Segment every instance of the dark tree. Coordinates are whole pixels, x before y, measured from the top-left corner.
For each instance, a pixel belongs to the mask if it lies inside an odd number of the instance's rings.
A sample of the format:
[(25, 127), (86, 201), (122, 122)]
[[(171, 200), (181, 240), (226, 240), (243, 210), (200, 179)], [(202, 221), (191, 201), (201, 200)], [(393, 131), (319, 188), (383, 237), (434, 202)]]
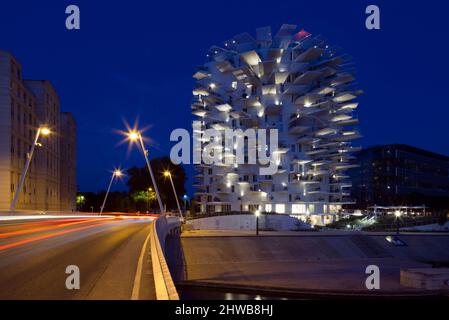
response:
[[(173, 192), (169, 178), (163, 176), (164, 171), (169, 170), (171, 174), (177, 195), (182, 207), (182, 198), (186, 191), (184, 185), (187, 178), (184, 168), (180, 165), (174, 165), (171, 161), (169, 157), (163, 157), (159, 158), (151, 159), (151, 165), (163, 204), (165, 204), (168, 210), (172, 210), (177, 209), (176, 201)], [(150, 177), (147, 166), (139, 168), (135, 167), (131, 168), (127, 171), (128, 179), (127, 184), (130, 194), (141, 191), (145, 191), (151, 188), (155, 190)]]

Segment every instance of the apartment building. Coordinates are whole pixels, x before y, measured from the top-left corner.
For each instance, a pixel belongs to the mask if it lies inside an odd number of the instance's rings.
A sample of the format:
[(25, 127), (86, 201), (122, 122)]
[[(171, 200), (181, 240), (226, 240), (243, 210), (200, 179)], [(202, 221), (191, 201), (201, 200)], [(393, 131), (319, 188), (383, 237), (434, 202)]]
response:
[[(0, 50), (0, 211), (9, 210), (30, 150), (39, 127), (44, 125), (50, 128), (54, 134), (47, 136), (41, 135), (38, 142), (33, 158), (16, 205), (16, 210), (27, 210), (54, 211), (71, 209), (75, 204), (69, 206), (61, 192), (61, 183), (62, 175), (61, 168), (62, 146), (66, 146), (66, 140), (73, 141), (74, 137), (63, 137), (60, 133), (60, 105), (59, 98), (52, 84), (47, 80), (25, 80), (22, 76), (22, 67), (12, 54)], [(70, 184), (76, 188), (76, 180), (72, 174)], [(75, 144), (71, 144), (70, 152), (74, 155)], [(71, 158), (70, 162), (75, 162), (76, 158)], [(76, 134), (74, 130), (70, 130), (71, 134)], [(74, 193), (70, 198), (75, 198)]]
[(390, 144), (370, 147), (355, 153), (359, 167), (353, 168), (348, 171), (353, 183), (351, 195), (356, 202), (358, 208), (366, 208), (374, 206), (424, 205), (432, 210), (440, 208), (448, 208), (449, 198), (449, 157), (444, 155), (403, 144)]
[[(358, 106), (357, 97), (361, 92), (355, 84), (354, 71), (350, 57), (339, 48), (331, 45), (321, 36), (314, 36), (303, 30), (297, 30), (296, 25), (283, 25), (273, 37), (270, 26), (257, 29), (255, 37), (247, 33), (237, 35), (218, 46), (211, 47), (207, 53), (205, 65), (199, 66), (193, 77), (197, 80), (193, 92), (192, 113), (201, 125), (200, 132), (212, 127), (217, 130), (260, 128), (278, 130), (278, 168), (275, 174), (260, 176), (259, 164), (201, 164), (195, 166), (195, 197), (198, 204), (197, 212), (210, 213), (234, 211), (251, 212), (258, 211), (294, 215), (313, 224), (323, 225), (332, 222), (341, 211), (342, 205), (352, 203), (349, 189), (352, 184), (345, 170), (354, 167), (352, 152), (360, 149), (350, 145), (352, 141), (360, 137), (357, 127), (358, 122), (353, 113)], [(225, 157), (234, 150), (225, 150), (224, 144), (220, 151), (224, 151)], [(206, 143), (197, 139), (198, 145)], [(249, 146), (244, 145), (246, 153)]]

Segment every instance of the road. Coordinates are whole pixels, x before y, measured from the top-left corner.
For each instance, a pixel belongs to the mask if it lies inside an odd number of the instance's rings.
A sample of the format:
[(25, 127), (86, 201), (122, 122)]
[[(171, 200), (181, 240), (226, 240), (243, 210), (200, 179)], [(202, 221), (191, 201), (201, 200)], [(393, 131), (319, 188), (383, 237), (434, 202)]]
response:
[[(151, 272), (151, 262), (149, 252), (149, 235), (151, 228), (152, 218), (124, 217), (86, 217), (82, 218), (64, 217), (46, 219), (32, 219), (12, 221), (0, 221), (0, 299), (155, 299), (153, 276)], [(71, 275), (65, 273), (68, 265), (78, 266), (80, 273), (80, 289), (66, 289), (66, 279)]]

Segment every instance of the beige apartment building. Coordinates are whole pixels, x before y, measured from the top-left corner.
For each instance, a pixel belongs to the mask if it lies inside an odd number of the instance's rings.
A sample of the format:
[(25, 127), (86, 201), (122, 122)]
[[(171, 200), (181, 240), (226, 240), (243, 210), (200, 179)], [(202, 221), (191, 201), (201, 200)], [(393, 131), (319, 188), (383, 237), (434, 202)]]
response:
[(23, 80), (22, 75), (22, 67), (14, 57), (8, 52), (0, 51), (0, 211), (9, 210), (29, 152), (34, 140), (38, 128), (43, 125), (48, 126), (52, 131), (52, 135), (40, 137), (16, 206), (16, 210), (63, 211), (71, 211), (75, 209), (76, 186), (76, 125), (72, 115), (65, 113), (61, 115), (59, 98), (55, 89), (48, 80)]

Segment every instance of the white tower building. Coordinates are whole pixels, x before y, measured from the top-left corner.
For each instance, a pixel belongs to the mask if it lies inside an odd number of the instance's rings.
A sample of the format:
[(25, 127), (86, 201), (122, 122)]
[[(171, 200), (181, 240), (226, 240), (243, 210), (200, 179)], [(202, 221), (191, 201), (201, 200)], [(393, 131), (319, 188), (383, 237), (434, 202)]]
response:
[[(273, 38), (270, 26), (257, 29), (255, 38), (247, 33), (237, 35), (220, 46), (212, 46), (207, 55), (207, 61), (193, 76), (197, 81), (193, 94), (192, 112), (201, 124), (200, 132), (212, 127), (217, 130), (259, 128), (277, 128), (279, 137), (279, 150), (278, 171), (272, 175), (259, 176), (259, 164), (204, 165), (195, 165), (195, 179), (197, 212), (208, 213), (236, 211), (251, 212), (256, 211), (295, 215), (314, 224), (322, 225), (332, 222), (341, 210), (343, 204), (353, 203), (348, 197), (351, 184), (345, 171), (353, 166), (351, 153), (359, 148), (351, 147), (351, 141), (360, 137), (355, 127), (359, 123), (352, 114), (358, 105), (356, 98), (361, 93), (354, 84), (354, 70), (349, 56), (341, 52), (338, 47), (330, 46), (321, 36), (314, 36), (303, 30), (297, 32), (295, 25), (283, 25)], [(228, 154), (233, 150), (223, 150)]]

